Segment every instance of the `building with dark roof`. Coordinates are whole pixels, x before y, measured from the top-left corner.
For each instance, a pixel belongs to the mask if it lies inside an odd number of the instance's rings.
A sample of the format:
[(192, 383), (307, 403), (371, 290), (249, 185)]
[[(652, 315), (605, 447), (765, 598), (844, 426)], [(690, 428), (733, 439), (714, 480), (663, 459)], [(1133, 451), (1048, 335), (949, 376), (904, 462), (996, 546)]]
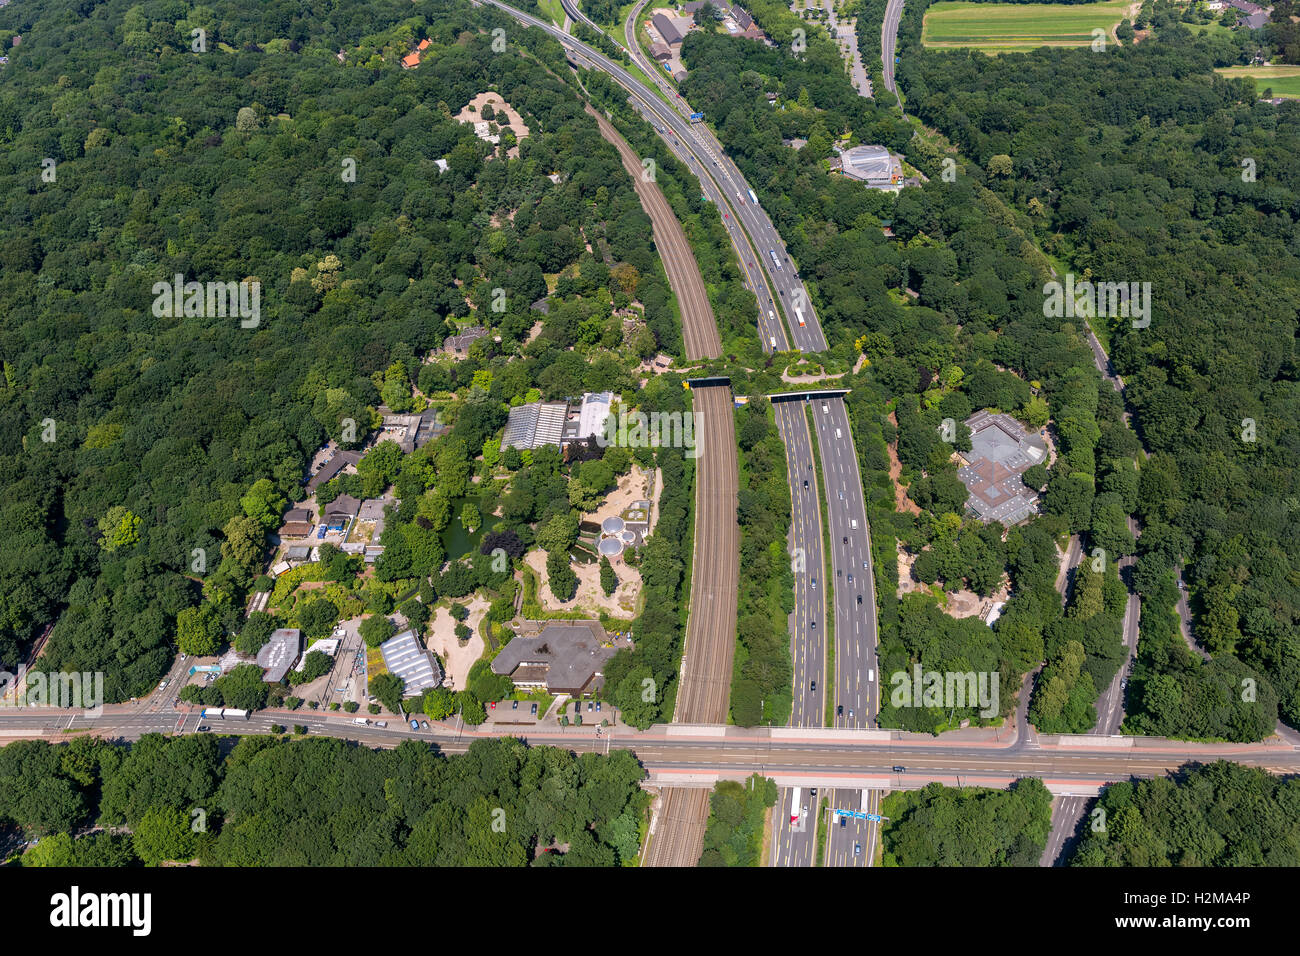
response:
[(443, 348), (448, 354), (461, 355), (466, 354), (470, 345), (478, 339), (486, 336), (487, 332), (486, 328), (480, 326), (464, 328), (460, 334), (448, 336), (444, 339)]
[(360, 501), (352, 496), (344, 494), (340, 496), (324, 508), (324, 520), (331, 529), (340, 529), (346, 526), (349, 521), (356, 518), (360, 509)]
[(685, 33), (679, 29), (673, 19), (664, 14), (656, 13), (650, 20), (664, 42), (671, 47), (680, 44), (684, 39)]
[(515, 636), (493, 659), (491, 668), (495, 674), (510, 676), (518, 688), (544, 688), (551, 694), (565, 693), (575, 696), (597, 690), (603, 683), (603, 666), (617, 650), (610, 643), (603, 627), (597, 621), (553, 621), (547, 623), (535, 637)]
[(355, 466), (360, 460), (362, 456), (361, 451), (346, 450), (337, 452), (307, 481), (307, 489), (308, 493), (314, 493), (319, 486), (329, 481), (349, 466)]
[(1019, 477), (1030, 467), (1046, 460), (1048, 448), (1040, 436), (1030, 433), (1015, 419), (1005, 414), (993, 414), (986, 410), (975, 413), (965, 422), (971, 431), (971, 451), (960, 454), (958, 476), (969, 492), (967, 507), (976, 517), (987, 523), (996, 521), (1008, 526), (1016, 524), (1037, 512), (1038, 497)]

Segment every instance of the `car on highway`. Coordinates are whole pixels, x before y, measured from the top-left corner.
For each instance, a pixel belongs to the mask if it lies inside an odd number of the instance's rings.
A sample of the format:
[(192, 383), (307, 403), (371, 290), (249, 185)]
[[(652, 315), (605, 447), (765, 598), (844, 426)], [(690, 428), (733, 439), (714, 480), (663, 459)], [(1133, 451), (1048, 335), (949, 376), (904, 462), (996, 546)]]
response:
[(815, 630), (817, 626), (817, 622), (814, 618), (811, 622), (811, 629)]
[(853, 577), (852, 573), (848, 573), (847, 580), (849, 584), (853, 583)]
[(844, 711), (843, 705), (837, 705), (837, 715), (842, 716)]
[(810, 683), (810, 692), (816, 692), (816, 681), (812, 680)]
[(842, 543), (847, 544), (847, 536), (843, 536), (842, 539)]
[(847, 817), (842, 815), (841, 815), (839, 819), (841, 828), (845, 828), (847, 823)]
[(852, 719), (855, 715), (854, 714), (854, 710), (850, 709), (848, 713), (848, 717)]
[(814, 797), (817, 796), (818, 790), (817, 792), (817, 788), (811, 788), (810, 791), (810, 795)]
[(806, 490), (809, 486), (809, 483), (807, 479), (803, 479), (803, 486)]
[(200, 732), (207, 732), (210, 728), (206, 725), (199, 725), (197, 729)]
[(854, 853), (855, 857), (861, 855), (861, 848), (860, 843), (854, 842)]
[(856, 596), (856, 602), (859, 607), (862, 603), (862, 594), (861, 596), (860, 594)]
[(828, 408), (828, 404), (823, 402), (822, 407), (823, 414), (828, 414), (829, 409)]
[(815, 590), (817, 585), (816, 582), (816, 578), (814, 575), (811, 579), (811, 587)]
[(864, 559), (863, 564), (863, 568), (865, 571), (868, 567), (867, 563)]
[(858, 527), (857, 523), (856, 518), (852, 518), (850, 524), (851, 522), (851, 529), (856, 531)]
[(906, 767), (897, 765), (892, 768), (893, 773), (901, 773), (906, 772)]

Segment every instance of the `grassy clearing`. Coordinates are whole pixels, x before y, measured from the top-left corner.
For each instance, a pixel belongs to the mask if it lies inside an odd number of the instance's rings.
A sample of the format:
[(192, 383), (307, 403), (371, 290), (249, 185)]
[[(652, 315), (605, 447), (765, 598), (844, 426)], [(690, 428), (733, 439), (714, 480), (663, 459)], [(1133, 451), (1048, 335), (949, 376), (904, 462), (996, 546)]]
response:
[(1300, 97), (1300, 66), (1290, 65), (1278, 65), (1276, 66), (1238, 66), (1219, 68), (1216, 72), (1227, 77), (1234, 78), (1250, 77), (1255, 80), (1257, 91), (1262, 94), (1265, 89), (1271, 88), (1275, 96), (1286, 97)]
[(1083, 5), (1051, 4), (1016, 5), (945, 0), (930, 7), (924, 15), (922, 41), (928, 48), (975, 48), (987, 53), (1016, 52), (1043, 46), (1087, 46), (1092, 42), (1094, 29), (1104, 30), (1108, 34), (1123, 19), (1129, 6), (1128, 0), (1111, 0)]

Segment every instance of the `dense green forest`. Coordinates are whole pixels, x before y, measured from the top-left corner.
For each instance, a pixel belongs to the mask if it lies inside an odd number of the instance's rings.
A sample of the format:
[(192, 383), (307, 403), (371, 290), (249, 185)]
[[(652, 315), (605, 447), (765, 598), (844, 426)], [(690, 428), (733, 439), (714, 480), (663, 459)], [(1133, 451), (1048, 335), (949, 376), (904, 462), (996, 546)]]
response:
[(731, 718), (743, 727), (769, 723), (780, 727), (789, 720), (793, 704), (792, 673), (788, 619), (794, 607), (793, 580), (787, 540), (791, 517), (791, 502), (785, 452), (769, 401), (756, 397), (735, 411), (735, 427), (739, 449), (740, 475), (737, 516), (741, 532), (737, 641), (730, 697)]
[(638, 858), (642, 820), (650, 798), (638, 785), (646, 773), (628, 751), (579, 755), (551, 748), (529, 748), (514, 739), (475, 741), (464, 755), (444, 757), (410, 740), (391, 750), (372, 750), (337, 739), (242, 738), (224, 756), (220, 740), (208, 734), (177, 738), (147, 735), (130, 748), (83, 736), (63, 745), (21, 740), (0, 749), (0, 819), (40, 839), (21, 859), (25, 866), (125, 866), (195, 859), (209, 866), (424, 866), (627, 865)]
[(1206, 765), (1191, 765), (1172, 776), (1108, 785), (1086, 819), (1083, 838), (1069, 861), (1072, 866), (1179, 867), (1258, 866), (1294, 867), (1300, 864), (1300, 779), (1274, 776), (1264, 771), (1224, 761)]
[[(29, 641), (57, 618), (42, 668), (106, 672), (106, 695), (116, 701), (154, 684), (175, 652), (179, 615), (199, 604), (222, 643), (238, 631), (243, 599), (262, 568), (278, 504), (299, 499), (307, 461), (326, 438), (343, 439), (346, 419), (360, 423), (352, 445), (365, 440), (379, 404), (456, 393), (442, 409), (451, 434), (400, 463), (375, 452), (371, 477), (395, 480), (404, 498), (382, 571), (390, 579), (419, 574), (438, 555), (410, 529), (429, 491), (446, 498), (515, 400), (635, 387), (628, 365), (660, 349), (677, 354), (681, 336), (644, 213), (617, 158), (569, 85), (559, 46), (533, 31), (513, 30), (504, 52), (491, 51), (489, 27), (507, 21), (467, 5), (434, 5), (414, 15), (408, 3), (212, 5), (192, 10), (172, 1), (24, 4), (0, 9), (0, 30), (25, 34), (0, 74), (0, 263), (0, 350), (4, 355), (0, 465), (7, 533), (0, 547), (0, 661), (13, 665)], [(154, 317), (152, 286), (177, 274), (194, 281), (261, 281), (261, 318), (253, 329), (231, 319)], [(453, 118), (474, 95), (491, 88), (518, 110), (529, 133), (493, 118), (502, 140), (495, 147)], [(423, 364), (423, 356), (463, 322), (486, 321), (500, 339), (481, 339), (459, 365)], [(421, 37), (431, 42), (418, 69), (402, 70), (397, 62)], [(520, 497), (519, 529), (552, 506)], [(623, 315), (635, 301), (641, 332), (625, 340)], [(191, 52), (192, 28), (208, 31), (205, 52)], [(545, 318), (542, 334), (515, 356), (536, 320)], [(548, 316), (529, 308), (554, 285)], [(354, 490), (345, 478), (325, 489), (325, 497)]]
[(934, 782), (920, 790), (891, 792), (881, 803), (881, 815), (890, 818), (881, 828), (885, 866), (1037, 866), (1050, 832), (1052, 796), (1038, 778), (1024, 778), (1005, 791), (976, 788), (949, 788)]
[(768, 810), (777, 802), (778, 790), (773, 780), (754, 774), (744, 784), (734, 781), (722, 781), (716, 784), (710, 799), (710, 810), (703, 841), (703, 851), (698, 865), (702, 867), (753, 867), (761, 865), (761, 852)]
[[(1220, 39), (1192, 36), (1165, 3), (1151, 8), (1152, 37), (1097, 57), (1087, 51), (1042, 49), (1026, 55), (990, 58), (977, 53), (923, 51), (917, 43), (924, 4), (908, 4), (902, 33), (910, 45), (899, 72), (910, 110), (952, 138), (967, 161), (964, 174), (985, 184), (1029, 221), (1044, 250), (1081, 276), (1103, 281), (1150, 281), (1153, 301), (1151, 324), (1101, 320), (1098, 334), (1108, 341), (1145, 452), (1135, 489), (1126, 473), (1115, 481), (1143, 524), (1137, 585), (1145, 598), (1180, 563), (1191, 588), (1196, 638), (1217, 660), (1191, 697), (1240, 696), (1243, 677), (1260, 684), (1255, 715), (1207, 722), (1205, 704), (1144, 690), (1146, 680), (1163, 672), (1176, 682), (1197, 666), (1181, 667), (1165, 648), (1164, 624), (1157, 623), (1130, 704), (1130, 728), (1251, 740), (1272, 727), (1271, 700), (1290, 724), (1300, 722), (1300, 534), (1296, 461), (1300, 460), (1300, 374), (1295, 351), (1300, 268), (1296, 221), (1300, 210), (1300, 127), (1294, 102), (1277, 107), (1256, 101), (1249, 83), (1216, 76)], [(1131, 457), (1127, 439), (1096, 457)]]
[[(682, 88), (694, 106), (705, 111), (781, 231), (812, 295), (835, 358), (862, 367), (838, 382), (849, 387), (855, 434), (868, 492), (879, 605), (882, 676), (921, 663), (925, 669), (998, 672), (1003, 714), (1011, 710), (1020, 676), (1058, 649), (1052, 626), (1064, 613), (1054, 586), (1058, 542), (1069, 532), (1097, 534), (1116, 557), (1132, 551), (1122, 508), (1134, 494), (1136, 441), (1124, 426), (1122, 405), (1102, 384), (1077, 320), (1043, 315), (1041, 286), (1051, 275), (1051, 263), (1030, 242), (1031, 222), (970, 175), (944, 181), (932, 143), (912, 138), (912, 127), (854, 90), (840, 67), (839, 52), (819, 28), (804, 24), (781, 5), (758, 0), (751, 10), (777, 47), (718, 36), (691, 33), (682, 50), (691, 72)], [(1053, 469), (1038, 476), (1045, 514), (1001, 540), (1001, 528), (985, 528), (964, 515), (965, 495), (951, 453), (969, 445), (963, 426), (950, 444), (940, 434), (944, 419), (960, 423), (976, 410), (993, 407), (1013, 413), (1032, 429), (1052, 421), (1059, 456)], [(826, 172), (834, 141), (847, 135), (846, 143), (884, 144), (931, 171), (929, 181), (894, 196)], [(1005, 613), (991, 632), (977, 621), (954, 619), (940, 610), (936, 593), (917, 592), (898, 602), (895, 541), (916, 557), (915, 574), (924, 585), (990, 594), (1009, 579), (1013, 592)], [(936, 731), (975, 714), (886, 707), (885, 725)], [(895, 512), (888, 475), (888, 445), (895, 446), (908, 496), (922, 513)], [(794, 57), (785, 38), (800, 26), (807, 28), (808, 50)], [(1115, 649), (1095, 648), (1095, 670)], [(797, 137), (808, 141), (800, 150), (784, 145)]]

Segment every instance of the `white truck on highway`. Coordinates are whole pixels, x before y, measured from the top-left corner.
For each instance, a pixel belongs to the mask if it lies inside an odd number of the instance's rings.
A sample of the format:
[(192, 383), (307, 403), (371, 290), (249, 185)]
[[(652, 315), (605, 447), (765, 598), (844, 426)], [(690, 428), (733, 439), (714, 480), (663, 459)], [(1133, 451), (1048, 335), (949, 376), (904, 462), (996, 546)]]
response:
[(800, 787), (795, 787), (793, 793), (790, 820), (791, 824), (795, 824), (798, 822), (800, 813), (800, 804), (802, 791)]
[(758, 206), (758, 202), (755, 194), (752, 189), (747, 190), (747, 191), (750, 198), (754, 205)]

